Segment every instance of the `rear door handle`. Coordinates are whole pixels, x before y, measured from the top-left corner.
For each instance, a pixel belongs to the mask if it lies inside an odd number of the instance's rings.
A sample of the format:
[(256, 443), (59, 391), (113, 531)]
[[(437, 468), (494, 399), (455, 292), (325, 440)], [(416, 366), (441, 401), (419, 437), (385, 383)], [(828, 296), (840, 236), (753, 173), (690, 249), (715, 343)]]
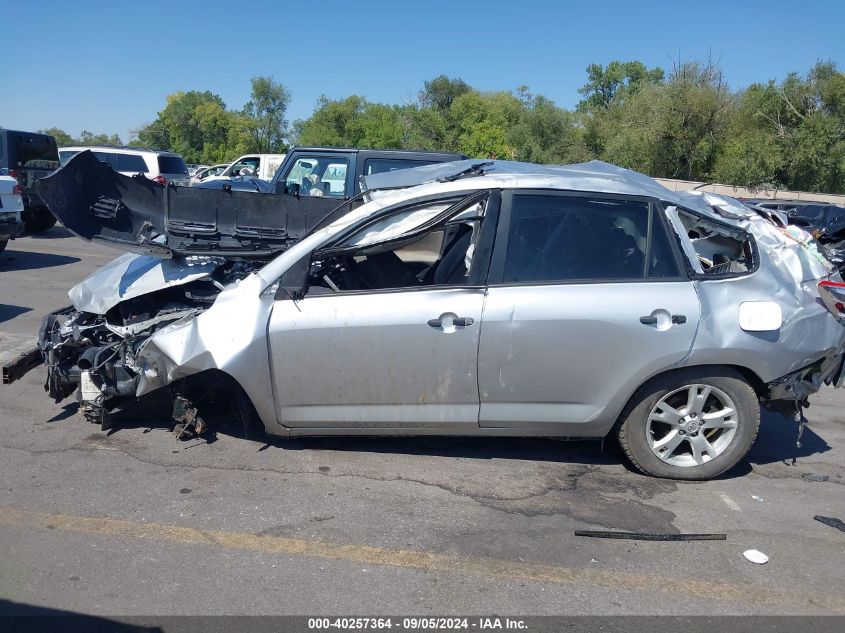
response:
[[(474, 319), (471, 317), (456, 317), (452, 319), (452, 324), (455, 326), (466, 327), (470, 326), (474, 324)], [(428, 325), (434, 328), (439, 328), (443, 327), (443, 317), (428, 320)]]
[[(656, 325), (658, 321), (657, 317), (652, 315), (646, 315), (639, 318), (640, 323), (648, 325)], [(675, 315), (671, 315), (671, 324), (683, 324), (687, 322), (687, 317), (684, 315), (679, 314)]]

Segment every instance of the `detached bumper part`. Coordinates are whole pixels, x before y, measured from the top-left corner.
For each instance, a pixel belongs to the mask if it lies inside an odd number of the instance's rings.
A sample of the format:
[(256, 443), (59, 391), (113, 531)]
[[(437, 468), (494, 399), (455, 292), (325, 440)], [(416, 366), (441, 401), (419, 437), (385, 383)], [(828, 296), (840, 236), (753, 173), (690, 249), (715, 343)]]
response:
[(815, 393), (824, 385), (839, 387), (845, 382), (845, 353), (839, 353), (825, 357), (812, 365), (782, 377), (769, 383), (769, 401), (781, 401), (785, 400), (802, 402), (811, 395)]
[(39, 347), (35, 347), (31, 349), (21, 353), (14, 359), (2, 367), (2, 384), (7, 385), (12, 383), (20, 379), (27, 373), (42, 363), (43, 359), (41, 351)]

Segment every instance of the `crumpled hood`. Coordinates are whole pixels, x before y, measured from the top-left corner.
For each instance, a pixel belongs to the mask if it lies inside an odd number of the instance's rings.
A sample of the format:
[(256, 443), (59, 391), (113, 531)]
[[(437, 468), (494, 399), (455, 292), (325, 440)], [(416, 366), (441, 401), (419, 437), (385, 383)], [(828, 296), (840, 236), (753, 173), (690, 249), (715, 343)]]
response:
[(105, 265), (100, 270), (72, 288), (68, 293), (73, 305), (78, 311), (99, 314), (103, 314), (121, 302), (165, 288), (182, 285), (209, 275), (219, 266), (218, 261), (210, 259), (165, 260), (156, 257), (126, 253)]

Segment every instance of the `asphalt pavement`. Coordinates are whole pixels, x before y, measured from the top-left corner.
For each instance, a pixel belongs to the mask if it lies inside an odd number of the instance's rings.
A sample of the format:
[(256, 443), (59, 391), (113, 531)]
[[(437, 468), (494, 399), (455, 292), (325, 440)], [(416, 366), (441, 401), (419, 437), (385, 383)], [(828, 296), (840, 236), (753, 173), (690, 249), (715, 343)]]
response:
[[(711, 482), (681, 483), (650, 478), (632, 471), (612, 442), (479, 438), (344, 438), (293, 440), (243, 439), (234, 427), (220, 429), (208, 440), (176, 441), (163, 419), (130, 421), (107, 433), (83, 420), (72, 399), (56, 404), (43, 391), (44, 368), (37, 368), (18, 383), (0, 388), (0, 613), (16, 605), (100, 615), (223, 614), (682, 614), (845, 614), (845, 533), (812, 519), (816, 515), (845, 518), (845, 390), (826, 389), (812, 399), (800, 449), (794, 421), (766, 412), (759, 437), (748, 458), (726, 475)], [(32, 341), (43, 314), (68, 304), (66, 290), (119, 253), (84, 243), (59, 226), (42, 235), (15, 240), (0, 256), (0, 352)], [(725, 541), (651, 542), (593, 539), (573, 536), (577, 529), (726, 533)], [(742, 557), (748, 548), (765, 552), (770, 562), (758, 566)]]

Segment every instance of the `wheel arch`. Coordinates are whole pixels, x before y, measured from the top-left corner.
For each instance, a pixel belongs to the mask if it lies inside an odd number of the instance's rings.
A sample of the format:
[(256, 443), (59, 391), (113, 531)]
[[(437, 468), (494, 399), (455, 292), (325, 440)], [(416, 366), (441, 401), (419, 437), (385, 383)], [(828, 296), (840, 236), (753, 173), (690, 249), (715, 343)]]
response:
[(759, 399), (764, 399), (769, 391), (766, 384), (754, 371), (747, 367), (739, 365), (731, 364), (706, 363), (700, 364), (686, 365), (665, 370), (651, 376), (637, 386), (629, 396), (620, 410), (614, 423), (611, 432), (619, 426), (625, 414), (641, 393), (645, 389), (651, 384), (673, 374), (688, 372), (692, 370), (713, 370), (728, 369), (737, 373), (745, 379), (752, 388)]

